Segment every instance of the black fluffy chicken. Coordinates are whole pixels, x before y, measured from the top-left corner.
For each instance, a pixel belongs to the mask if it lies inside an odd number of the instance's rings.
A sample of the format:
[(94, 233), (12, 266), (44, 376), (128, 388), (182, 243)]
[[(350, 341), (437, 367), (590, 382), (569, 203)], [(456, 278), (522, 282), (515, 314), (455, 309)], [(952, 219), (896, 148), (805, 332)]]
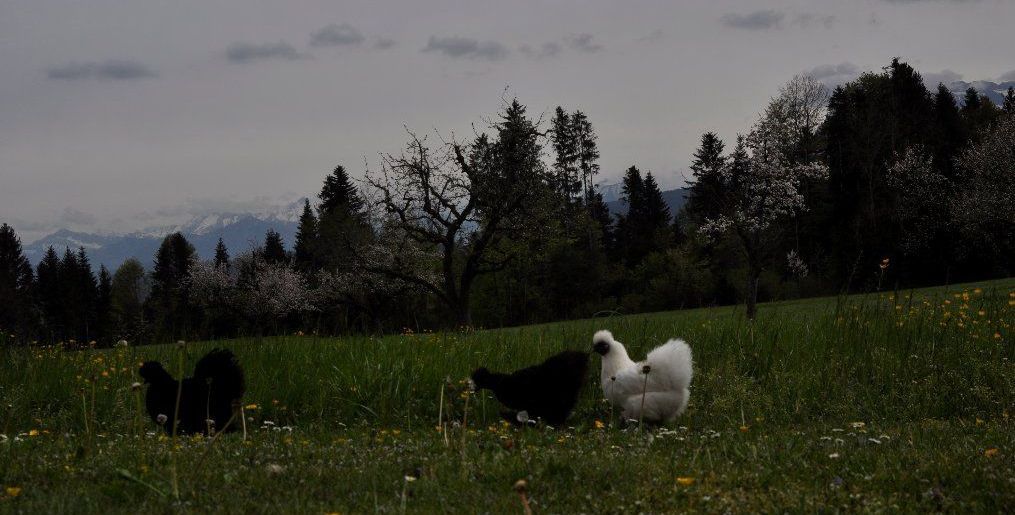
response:
[(518, 370), (509, 374), (491, 372), (485, 367), (478, 369), (471, 375), (477, 389), (489, 389), (503, 405), (515, 412), (504, 413), (505, 419), (514, 422), (525, 422), (524, 417), (520, 420), (517, 416), (520, 412), (526, 412), (529, 419), (541, 419), (551, 426), (559, 426), (563, 424), (576, 404), (581, 387), (585, 383), (589, 357), (587, 353), (575, 351), (566, 351), (550, 357), (540, 364)]
[(197, 362), (193, 377), (182, 379), (182, 385), (168, 373), (161, 363), (154, 361), (143, 362), (139, 372), (147, 385), (146, 406), (150, 418), (171, 434), (173, 415), (176, 411), (178, 393), (179, 400), (177, 433), (201, 433), (233, 431), (241, 424), (238, 412), (234, 415), (235, 406), (239, 404), (245, 390), (243, 370), (234, 354), (226, 349), (213, 349)]

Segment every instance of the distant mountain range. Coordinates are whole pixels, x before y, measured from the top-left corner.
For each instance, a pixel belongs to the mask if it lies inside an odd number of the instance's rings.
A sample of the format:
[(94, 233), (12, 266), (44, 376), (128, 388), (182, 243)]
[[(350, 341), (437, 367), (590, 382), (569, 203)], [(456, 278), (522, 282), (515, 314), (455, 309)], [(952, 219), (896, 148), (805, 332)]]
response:
[(147, 268), (151, 268), (155, 253), (165, 236), (180, 231), (194, 246), (201, 259), (210, 259), (220, 236), (233, 257), (262, 244), (266, 232), (270, 229), (280, 233), (286, 245), (291, 246), (294, 240), (304, 202), (303, 198), (272, 210), (256, 213), (220, 213), (195, 216), (184, 224), (148, 228), (128, 234), (96, 234), (62, 229), (24, 246), (25, 255), (35, 265), (41, 260), (48, 247), (52, 246), (62, 255), (65, 248), (77, 249), (84, 246), (95, 268), (102, 264), (112, 271), (128, 258), (136, 258)]
[[(303, 208), (303, 198), (273, 210), (256, 213), (219, 213), (196, 216), (184, 224), (148, 228), (128, 234), (108, 234), (81, 232), (62, 229), (24, 246), (25, 254), (34, 266), (41, 260), (48, 247), (53, 246), (62, 257), (65, 248), (77, 249), (84, 246), (95, 268), (101, 264), (113, 271), (124, 261), (132, 257), (137, 259), (147, 268), (151, 268), (155, 253), (165, 236), (179, 231), (192, 243), (201, 259), (211, 259), (218, 240), (221, 236), (232, 257), (262, 244), (266, 232), (271, 229), (280, 233), (287, 247), (291, 249), (298, 227), (298, 220)], [(625, 214), (628, 206), (619, 198), (620, 190), (619, 185), (602, 185), (607, 206), (613, 214)], [(686, 201), (686, 188), (662, 191), (664, 200), (670, 208), (671, 214), (676, 214)]]
[[(964, 96), (967, 89), (971, 87), (975, 89), (999, 106), (1003, 105), (1004, 98), (1009, 87), (1015, 87), (1015, 81), (1007, 81), (997, 82), (980, 80), (970, 82), (958, 80), (947, 83), (946, 86), (953, 95), (961, 106), (964, 102)], [(937, 84), (927, 84), (933, 93), (936, 90)]]
[[(676, 189), (662, 191), (662, 196), (664, 201), (670, 209), (671, 216), (675, 216), (685, 204), (687, 200), (688, 188), (680, 188)], [(628, 209), (627, 203), (619, 198), (612, 200), (607, 200), (606, 205), (612, 214), (625, 214)]]

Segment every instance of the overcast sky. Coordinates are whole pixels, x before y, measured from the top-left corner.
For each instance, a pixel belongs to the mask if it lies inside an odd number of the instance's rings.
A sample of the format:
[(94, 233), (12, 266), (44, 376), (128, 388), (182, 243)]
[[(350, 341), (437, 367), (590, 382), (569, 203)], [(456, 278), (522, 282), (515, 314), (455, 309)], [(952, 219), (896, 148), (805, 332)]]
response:
[(379, 152), (399, 152), (406, 139), (403, 127), (463, 135), (498, 111), (505, 94), (518, 97), (536, 117), (558, 105), (586, 111), (600, 136), (602, 179), (614, 181), (631, 163), (656, 174), (665, 187), (680, 185), (701, 132), (715, 130), (728, 139), (748, 127), (768, 98), (795, 73), (812, 72), (828, 83), (852, 79), (859, 71), (880, 68), (898, 55), (931, 79), (1015, 80), (1015, 0), (646, 1), (564, 0), (541, 2), (471, 1), (414, 1), (88, 0), (0, 0), (0, 220), (13, 224), (27, 242), (58, 226), (82, 230), (125, 231), (208, 210), (249, 210), (318, 192), (323, 176), (340, 162), (356, 175), (377, 164)]

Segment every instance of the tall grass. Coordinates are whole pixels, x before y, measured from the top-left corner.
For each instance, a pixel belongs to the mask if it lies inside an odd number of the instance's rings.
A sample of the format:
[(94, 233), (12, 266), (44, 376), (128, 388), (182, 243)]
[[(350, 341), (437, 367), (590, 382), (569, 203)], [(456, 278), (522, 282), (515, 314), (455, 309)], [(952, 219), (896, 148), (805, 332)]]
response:
[[(464, 379), (478, 365), (507, 370), (530, 364), (565, 349), (588, 349), (594, 330), (610, 328), (635, 359), (672, 336), (685, 339), (693, 349), (696, 365), (690, 408), (680, 424), (701, 427), (734, 424), (760, 417), (773, 423), (790, 424), (849, 419), (889, 422), (915, 419), (965, 417), (987, 419), (1015, 403), (1015, 348), (1011, 341), (1015, 307), (1015, 280), (853, 297), (829, 298), (763, 305), (755, 322), (746, 321), (736, 307), (612, 317), (494, 330), (332, 338), (290, 337), (227, 340), (186, 345), (184, 370), (189, 372), (198, 358), (215, 345), (233, 349), (247, 372), (249, 415), (284, 425), (324, 429), (338, 425), (413, 428), (436, 424), (443, 381)], [(66, 351), (56, 347), (3, 350), (0, 366), (0, 402), (7, 412), (0, 429), (7, 434), (36, 429), (85, 434), (79, 391), (95, 391), (91, 432), (131, 434), (138, 407), (130, 384), (139, 381), (137, 366), (149, 358), (175, 364), (174, 346), (148, 346), (95, 351)], [(591, 373), (573, 420), (579, 425), (610, 417), (598, 387), (598, 373)], [(483, 425), (497, 418), (496, 402), (484, 396), (471, 409), (470, 418)]]

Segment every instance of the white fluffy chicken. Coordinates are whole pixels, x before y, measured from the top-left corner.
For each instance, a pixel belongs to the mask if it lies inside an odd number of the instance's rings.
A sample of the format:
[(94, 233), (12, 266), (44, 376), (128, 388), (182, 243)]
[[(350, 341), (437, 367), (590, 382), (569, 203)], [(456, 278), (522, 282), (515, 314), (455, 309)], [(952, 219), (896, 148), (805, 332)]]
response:
[(600, 330), (593, 336), (593, 350), (602, 356), (601, 383), (605, 397), (616, 407), (621, 409), (624, 419), (643, 420), (650, 422), (671, 422), (685, 410), (689, 395), (689, 386), (693, 375), (691, 348), (681, 339), (672, 339), (648, 353), (646, 360), (637, 363), (631, 360), (623, 344), (615, 340), (609, 330)]

